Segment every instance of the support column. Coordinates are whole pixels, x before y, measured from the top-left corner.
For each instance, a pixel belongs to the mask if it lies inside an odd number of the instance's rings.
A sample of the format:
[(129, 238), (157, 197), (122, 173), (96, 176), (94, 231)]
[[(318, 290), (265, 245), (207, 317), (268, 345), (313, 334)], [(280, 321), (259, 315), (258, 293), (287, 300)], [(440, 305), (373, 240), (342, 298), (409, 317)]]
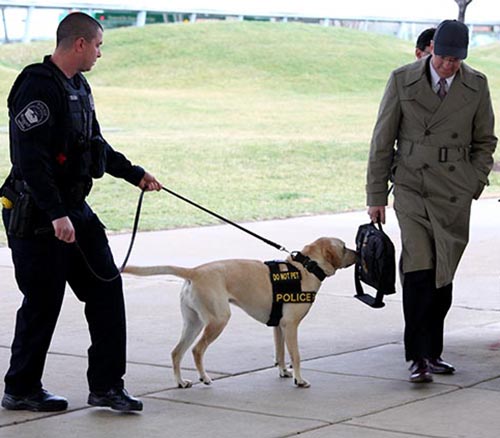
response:
[(27, 12), (25, 24), (25, 31), (22, 40), (23, 43), (27, 43), (31, 41), (31, 26), (32, 14), (35, 8), (34, 6), (30, 6), (27, 8)]
[(5, 14), (5, 7), (2, 7), (2, 19), (4, 30), (4, 41), (5, 43), (9, 43), (9, 39), (8, 35), (7, 24)]
[(146, 18), (147, 12), (145, 11), (141, 11), (137, 13), (136, 26), (139, 27), (143, 27), (146, 23)]

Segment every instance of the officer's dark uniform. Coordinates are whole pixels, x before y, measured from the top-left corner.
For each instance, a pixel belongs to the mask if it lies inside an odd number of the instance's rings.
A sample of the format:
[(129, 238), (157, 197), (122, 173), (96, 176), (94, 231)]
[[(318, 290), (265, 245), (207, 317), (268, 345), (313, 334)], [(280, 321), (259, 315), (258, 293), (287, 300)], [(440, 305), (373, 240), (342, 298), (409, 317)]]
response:
[(41, 379), (47, 353), (61, 307), (66, 281), (80, 300), (85, 303), (85, 313), (90, 333), (88, 379), (90, 391), (106, 391), (111, 388), (123, 388), (126, 356), (126, 336), (125, 313), (121, 277), (109, 282), (98, 281), (90, 272), (75, 245), (65, 243), (55, 238), (51, 221), (68, 215), (74, 225), (77, 241), (91, 266), (103, 277), (109, 278), (118, 274), (102, 224), (84, 200), (92, 185), (92, 178), (98, 178), (105, 172), (138, 185), (145, 173), (144, 169), (133, 165), (121, 154), (113, 150), (101, 135), (95, 113), (90, 87), (80, 73), (68, 80), (47, 55), (42, 63), (26, 67), (15, 82), (8, 99), (10, 122), (10, 146), (12, 169), (3, 192), (14, 193), (17, 197), (13, 209), (3, 209), (3, 220), (8, 233), (8, 243), (12, 253), (17, 283), (24, 296), (22, 305), (18, 311), (10, 367), (5, 377), (5, 393), (22, 396), (39, 390), (42, 386)]

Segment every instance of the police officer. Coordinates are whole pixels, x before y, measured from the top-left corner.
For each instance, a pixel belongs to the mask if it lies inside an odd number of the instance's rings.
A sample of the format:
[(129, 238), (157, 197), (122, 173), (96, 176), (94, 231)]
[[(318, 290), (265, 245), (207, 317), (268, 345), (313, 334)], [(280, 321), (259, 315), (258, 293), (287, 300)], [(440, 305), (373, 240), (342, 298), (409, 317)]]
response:
[[(3, 207), (3, 219), (8, 235), (18, 285), (24, 297), (17, 315), (10, 365), (5, 378), (5, 393), (2, 400), (2, 407), (13, 410), (58, 411), (67, 409), (67, 399), (51, 394), (43, 388), (41, 379), (48, 350), (62, 304), (66, 281), (84, 305), (91, 338), (87, 375), (90, 392), (87, 403), (94, 406), (106, 406), (123, 411), (142, 410), (142, 402), (130, 396), (124, 388), (123, 378), (126, 365), (126, 326), (122, 282), (112, 256), (102, 224), (85, 201), (94, 180), (106, 172), (148, 191), (161, 189), (161, 184), (141, 167), (132, 165), (126, 157), (112, 148), (102, 137), (96, 117), (90, 88), (82, 73), (90, 70), (101, 55), (103, 29), (97, 21), (85, 14), (77, 12), (68, 15), (58, 26), (56, 50), (41, 63), (26, 67), (15, 81), (9, 96), (11, 172), (1, 192), (10, 202)], [(99, 281), (87, 268), (82, 253), (93, 268), (103, 277), (117, 277), (111, 282)]]

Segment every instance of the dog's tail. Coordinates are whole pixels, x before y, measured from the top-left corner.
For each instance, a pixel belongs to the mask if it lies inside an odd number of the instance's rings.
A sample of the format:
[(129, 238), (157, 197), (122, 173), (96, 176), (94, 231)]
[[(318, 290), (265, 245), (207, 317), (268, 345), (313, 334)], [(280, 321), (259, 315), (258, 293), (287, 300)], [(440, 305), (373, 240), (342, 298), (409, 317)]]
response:
[(123, 273), (141, 276), (162, 275), (172, 275), (180, 277), (186, 279), (190, 279), (192, 270), (193, 269), (174, 266), (165, 265), (161, 266), (138, 266), (130, 265), (125, 267)]

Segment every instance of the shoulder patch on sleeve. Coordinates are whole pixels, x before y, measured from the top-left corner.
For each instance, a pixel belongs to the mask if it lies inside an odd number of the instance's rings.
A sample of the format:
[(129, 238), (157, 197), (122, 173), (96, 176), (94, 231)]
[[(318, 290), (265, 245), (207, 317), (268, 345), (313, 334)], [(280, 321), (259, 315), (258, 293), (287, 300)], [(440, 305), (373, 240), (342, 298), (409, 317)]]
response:
[(15, 122), (19, 129), (24, 132), (28, 131), (34, 128), (43, 124), (48, 120), (50, 115), (50, 111), (48, 107), (44, 102), (39, 100), (35, 100), (26, 105), (17, 115), (15, 118)]

